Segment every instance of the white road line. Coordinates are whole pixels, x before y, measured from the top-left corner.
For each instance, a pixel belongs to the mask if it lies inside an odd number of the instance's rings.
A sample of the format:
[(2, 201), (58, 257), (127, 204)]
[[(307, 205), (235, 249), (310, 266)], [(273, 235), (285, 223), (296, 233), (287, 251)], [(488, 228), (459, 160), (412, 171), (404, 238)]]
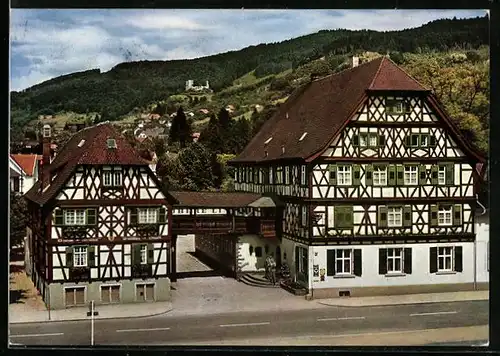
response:
[(321, 318), (316, 320), (319, 321), (324, 321), (341, 320), (361, 320), (366, 318), (364, 317), (342, 317), (340, 318)]
[(170, 328), (166, 327), (168, 328), (158, 328), (140, 329), (126, 329), (116, 330), (116, 332), (133, 332), (150, 331), (155, 331), (170, 330)]
[(453, 314), (455, 314), (458, 312), (456, 311), (445, 311), (441, 312), (436, 312), (422, 313), (418, 313), (410, 314), (410, 316), (418, 316), (435, 315)]
[(33, 334), (15, 335), (10, 335), (10, 337), (16, 337), (20, 338), (27, 337), (42, 337), (53, 336), (57, 336), (64, 335), (64, 333), (48, 333), (46, 334)]
[(229, 327), (246, 326), (251, 326), (264, 325), (268, 325), (271, 323), (269, 322), (262, 322), (260, 323), (253, 323), (235, 324), (228, 324), (218, 325), (221, 327)]

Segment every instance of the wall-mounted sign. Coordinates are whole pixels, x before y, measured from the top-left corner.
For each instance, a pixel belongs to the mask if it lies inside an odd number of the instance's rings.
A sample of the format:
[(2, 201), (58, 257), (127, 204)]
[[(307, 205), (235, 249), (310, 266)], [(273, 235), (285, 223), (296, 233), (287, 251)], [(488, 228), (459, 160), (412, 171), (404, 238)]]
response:
[(318, 277), (319, 275), (319, 265), (313, 265), (313, 277)]

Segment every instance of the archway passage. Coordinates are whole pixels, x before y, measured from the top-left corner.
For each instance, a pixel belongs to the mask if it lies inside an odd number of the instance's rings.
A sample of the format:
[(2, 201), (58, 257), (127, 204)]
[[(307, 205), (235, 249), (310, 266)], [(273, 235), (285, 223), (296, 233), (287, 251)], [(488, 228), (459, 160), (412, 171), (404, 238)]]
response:
[(177, 278), (203, 277), (220, 276), (224, 276), (224, 271), (221, 270), (219, 265), (196, 249), (196, 238), (194, 234), (189, 234), (185, 235), (179, 235), (177, 238), (176, 248), (177, 252), (176, 256)]

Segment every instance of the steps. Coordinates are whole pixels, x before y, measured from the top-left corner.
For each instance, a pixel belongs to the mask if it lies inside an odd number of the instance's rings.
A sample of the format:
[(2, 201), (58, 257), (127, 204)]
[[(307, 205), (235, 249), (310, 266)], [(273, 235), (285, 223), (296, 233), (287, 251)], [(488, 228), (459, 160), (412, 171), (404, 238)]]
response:
[(245, 284), (256, 287), (269, 288), (280, 288), (279, 282), (278, 279), (276, 285), (273, 285), (270, 281), (265, 278), (264, 274), (260, 273), (242, 273), (240, 277), (240, 281)]

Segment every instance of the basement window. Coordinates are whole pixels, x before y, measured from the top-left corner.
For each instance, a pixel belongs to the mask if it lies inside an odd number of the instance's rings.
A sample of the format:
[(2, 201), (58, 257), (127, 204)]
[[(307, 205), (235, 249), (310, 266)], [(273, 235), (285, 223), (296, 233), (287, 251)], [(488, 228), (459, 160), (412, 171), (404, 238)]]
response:
[(267, 145), (272, 139), (272, 137), (271, 137), (265, 141), (264, 144)]
[(300, 138), (299, 137), (299, 141), (301, 141), (306, 137), (307, 133), (308, 132), (304, 132)]

